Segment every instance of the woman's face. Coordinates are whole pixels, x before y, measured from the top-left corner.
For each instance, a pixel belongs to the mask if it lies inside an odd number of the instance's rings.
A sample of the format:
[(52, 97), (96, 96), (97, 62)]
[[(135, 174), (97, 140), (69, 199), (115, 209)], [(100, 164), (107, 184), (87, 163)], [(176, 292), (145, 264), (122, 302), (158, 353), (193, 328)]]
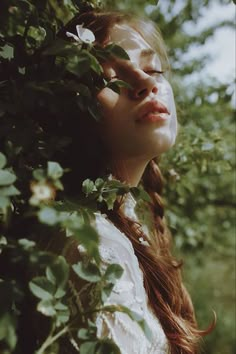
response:
[(171, 147), (175, 141), (177, 130), (177, 121), (176, 112), (172, 89), (170, 85), (161, 72), (161, 63), (158, 56), (140, 34), (126, 24), (116, 24), (110, 32), (110, 41), (120, 46), (128, 53), (130, 60), (123, 60), (115, 58), (103, 65), (105, 77), (115, 81), (118, 79), (125, 81), (130, 84), (132, 88), (122, 88), (119, 95), (109, 88), (104, 88), (97, 96), (102, 108), (103, 118), (101, 125), (101, 135), (111, 153), (113, 158), (120, 158), (124, 159), (135, 158), (139, 158), (149, 160), (159, 155)]

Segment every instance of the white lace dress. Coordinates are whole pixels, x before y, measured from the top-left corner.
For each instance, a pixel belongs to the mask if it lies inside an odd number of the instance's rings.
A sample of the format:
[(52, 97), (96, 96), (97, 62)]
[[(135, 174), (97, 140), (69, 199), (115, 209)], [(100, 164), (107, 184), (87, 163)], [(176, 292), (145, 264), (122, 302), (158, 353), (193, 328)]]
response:
[[(141, 270), (132, 245), (128, 238), (115, 227), (105, 215), (96, 212), (96, 218), (95, 225), (100, 237), (100, 252), (102, 260), (105, 265), (116, 263), (122, 266), (124, 270), (122, 277), (118, 280), (105, 305), (118, 304), (125, 306), (139, 314), (145, 319), (152, 332), (152, 339), (150, 342), (138, 324), (130, 318), (127, 314), (120, 312), (101, 314), (97, 318), (98, 337), (107, 337), (113, 340), (120, 348), (122, 354), (165, 354), (169, 353), (167, 340), (162, 328), (158, 320), (154, 315), (149, 305), (143, 282), (143, 274)], [(137, 221), (137, 217), (134, 211), (135, 202), (129, 197), (124, 206), (126, 215)]]

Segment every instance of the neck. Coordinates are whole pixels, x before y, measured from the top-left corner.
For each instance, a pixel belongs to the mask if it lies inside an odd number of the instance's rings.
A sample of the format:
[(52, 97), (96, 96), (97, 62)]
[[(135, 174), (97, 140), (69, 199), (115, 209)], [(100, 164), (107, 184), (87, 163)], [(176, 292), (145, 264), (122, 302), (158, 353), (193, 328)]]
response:
[(136, 187), (140, 181), (148, 162), (145, 158), (145, 160), (139, 160), (136, 158), (130, 159), (116, 159), (112, 161), (111, 166), (112, 174), (121, 181), (127, 183), (131, 187)]

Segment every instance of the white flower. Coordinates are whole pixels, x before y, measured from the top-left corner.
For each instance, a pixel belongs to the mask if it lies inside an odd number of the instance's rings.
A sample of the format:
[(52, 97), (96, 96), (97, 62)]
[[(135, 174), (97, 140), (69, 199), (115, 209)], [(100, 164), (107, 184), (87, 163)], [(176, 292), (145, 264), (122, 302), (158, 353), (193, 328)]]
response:
[(95, 37), (92, 31), (86, 28), (83, 28), (83, 24), (81, 25), (77, 25), (76, 27), (77, 35), (74, 34), (70, 32), (66, 32), (67, 37), (72, 37), (75, 41), (79, 43), (83, 42), (89, 44), (93, 43), (95, 41)]
[(33, 194), (31, 198), (30, 199), (30, 204), (33, 205), (37, 205), (41, 202), (44, 202), (52, 200), (55, 198), (55, 188), (49, 184), (48, 183), (32, 182), (30, 186), (30, 188)]

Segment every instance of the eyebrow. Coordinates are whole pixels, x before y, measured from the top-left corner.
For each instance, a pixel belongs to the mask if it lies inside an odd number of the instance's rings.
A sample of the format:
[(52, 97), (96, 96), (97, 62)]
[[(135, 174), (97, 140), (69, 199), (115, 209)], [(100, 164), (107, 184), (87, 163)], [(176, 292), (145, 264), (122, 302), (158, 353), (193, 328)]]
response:
[(156, 54), (156, 52), (154, 50), (150, 49), (145, 49), (141, 51), (140, 56), (141, 57), (143, 58), (152, 56)]

